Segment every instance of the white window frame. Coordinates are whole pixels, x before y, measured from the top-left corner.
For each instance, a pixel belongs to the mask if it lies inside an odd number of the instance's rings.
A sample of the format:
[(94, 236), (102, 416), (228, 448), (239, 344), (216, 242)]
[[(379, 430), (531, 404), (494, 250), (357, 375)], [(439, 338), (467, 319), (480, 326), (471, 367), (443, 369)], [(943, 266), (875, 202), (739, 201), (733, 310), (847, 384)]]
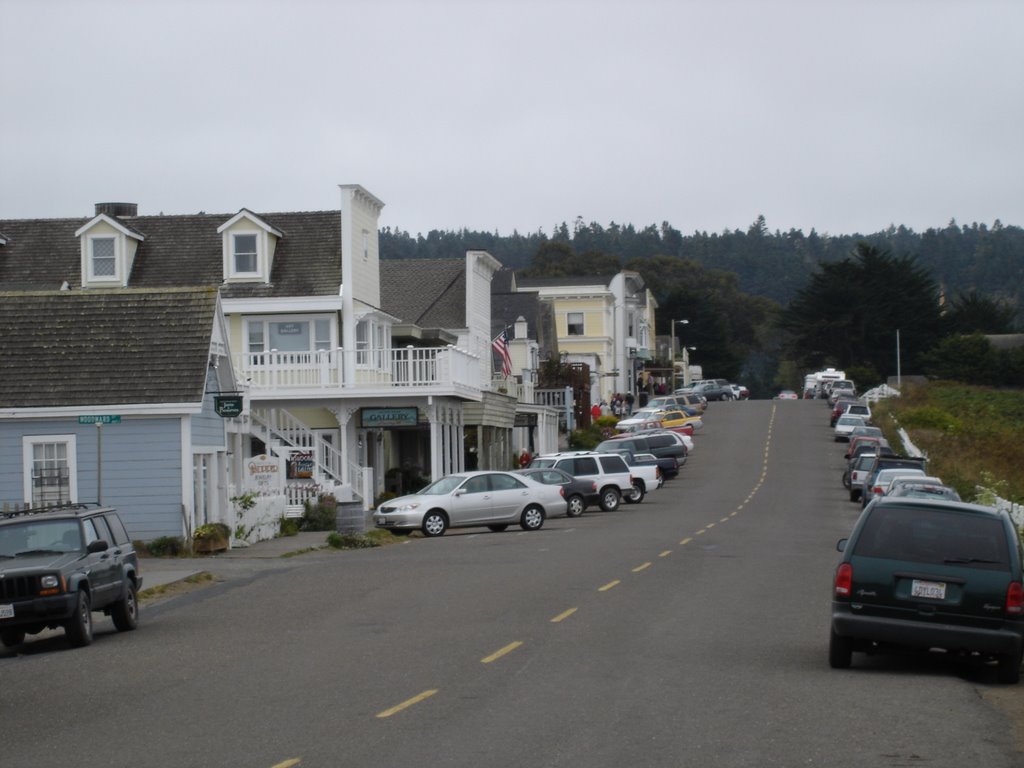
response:
[(391, 326), (378, 317), (367, 316), (358, 321), (356, 329), (356, 368), (382, 371), (389, 370), (389, 350), (391, 346)]
[[(257, 278), (262, 276), (263, 269), (263, 233), (257, 230), (233, 230), (228, 233), (228, 240), (230, 245), (229, 260), (229, 278)], [(251, 271), (239, 271), (237, 258), (238, 254), (236, 242), (238, 237), (253, 237), (255, 241), (255, 268)], [(247, 251), (245, 255), (250, 255)]]
[[(298, 351), (312, 354), (322, 351), (330, 351), (338, 347), (336, 323), (334, 321), (336, 315), (328, 313), (304, 315), (258, 315), (245, 318), (244, 327), (244, 352), (252, 354), (261, 354), (273, 351), (271, 344), (270, 323), (306, 323), (309, 327), (308, 337), (310, 342), (310, 349)], [(250, 342), (252, 338), (251, 327), (255, 324), (262, 325), (262, 349), (253, 350), (250, 346)], [(324, 331), (324, 323), (328, 334), (326, 338), (317, 335), (318, 331)]]
[(27, 435), (22, 437), (23, 449), (23, 462), (22, 466), (23, 480), (23, 491), (25, 503), (33, 506), (32, 472), (34, 465), (34, 449), (36, 445), (65, 443), (66, 448), (66, 458), (68, 470), (68, 489), (69, 501), (75, 504), (78, 500), (77, 469), (77, 436), (73, 434), (55, 434), (53, 435)]
[[(116, 283), (120, 281), (121, 265), (121, 254), (122, 248), (119, 235), (110, 233), (88, 235), (86, 239), (87, 247), (86, 266), (88, 282), (92, 283), (105, 282)], [(95, 254), (95, 242), (99, 240), (108, 240), (113, 242), (114, 248), (113, 260), (114, 264), (114, 273), (110, 275), (97, 275), (94, 268)]]
[[(579, 312), (566, 312), (566, 336), (585, 336), (586, 332), (585, 313), (581, 311)], [(578, 324), (571, 322), (574, 316), (579, 316), (580, 320), (579, 324), (581, 328), (580, 333), (576, 333), (572, 330), (573, 326)]]

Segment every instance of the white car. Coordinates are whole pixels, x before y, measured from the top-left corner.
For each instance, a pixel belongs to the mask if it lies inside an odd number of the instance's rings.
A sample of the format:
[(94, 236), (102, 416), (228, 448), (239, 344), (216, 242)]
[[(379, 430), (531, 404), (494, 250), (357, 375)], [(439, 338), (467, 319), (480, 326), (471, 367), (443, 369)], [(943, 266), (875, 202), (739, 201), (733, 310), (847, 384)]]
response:
[(858, 427), (862, 427), (866, 425), (865, 419), (861, 416), (849, 415), (843, 415), (838, 418), (835, 424), (834, 431), (834, 439), (837, 441), (848, 441), (851, 432)]

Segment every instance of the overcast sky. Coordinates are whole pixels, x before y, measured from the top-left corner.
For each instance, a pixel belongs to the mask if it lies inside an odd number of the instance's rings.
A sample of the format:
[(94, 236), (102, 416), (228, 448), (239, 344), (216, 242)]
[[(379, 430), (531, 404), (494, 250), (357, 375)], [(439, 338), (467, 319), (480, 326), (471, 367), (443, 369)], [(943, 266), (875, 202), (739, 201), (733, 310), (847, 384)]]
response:
[(340, 183), (359, 183), (386, 203), (380, 225), (425, 234), (434, 228), (550, 233), (560, 222), (671, 224), (685, 233), (745, 228), (762, 213), (771, 229), (840, 234), (876, 232), (894, 222), (921, 231), (950, 221), (1024, 225), (1024, 3), (1019, 0), (365, 0), (136, 0), (131, 2), (0, 0), (0, 218), (88, 217), (98, 201), (136, 202), (141, 214), (337, 209)]

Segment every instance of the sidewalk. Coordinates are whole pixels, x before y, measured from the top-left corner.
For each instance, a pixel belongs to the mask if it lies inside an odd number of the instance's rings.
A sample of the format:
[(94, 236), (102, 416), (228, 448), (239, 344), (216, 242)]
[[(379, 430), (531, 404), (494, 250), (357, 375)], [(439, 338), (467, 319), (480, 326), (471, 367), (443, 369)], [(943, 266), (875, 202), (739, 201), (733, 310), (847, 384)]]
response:
[(290, 558), (281, 557), (287, 554), (326, 547), (327, 532), (301, 532), (294, 536), (281, 537), (256, 543), (247, 547), (238, 547), (213, 555), (172, 558), (143, 557), (139, 559), (140, 569), (143, 580), (143, 591), (184, 580), (203, 571), (219, 576), (229, 576), (233, 574), (250, 574), (256, 571), (287, 566)]

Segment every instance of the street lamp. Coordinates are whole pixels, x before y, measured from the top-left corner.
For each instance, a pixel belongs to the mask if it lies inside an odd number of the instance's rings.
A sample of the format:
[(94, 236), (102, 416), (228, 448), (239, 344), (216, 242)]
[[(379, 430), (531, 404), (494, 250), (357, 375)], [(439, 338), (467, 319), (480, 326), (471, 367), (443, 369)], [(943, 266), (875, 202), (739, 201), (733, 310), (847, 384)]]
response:
[(677, 323), (685, 325), (689, 323), (689, 321), (685, 319), (681, 320), (671, 320), (671, 369), (672, 367), (671, 379), (673, 393), (676, 387), (676, 380), (675, 357), (676, 353), (675, 334), (675, 328)]

